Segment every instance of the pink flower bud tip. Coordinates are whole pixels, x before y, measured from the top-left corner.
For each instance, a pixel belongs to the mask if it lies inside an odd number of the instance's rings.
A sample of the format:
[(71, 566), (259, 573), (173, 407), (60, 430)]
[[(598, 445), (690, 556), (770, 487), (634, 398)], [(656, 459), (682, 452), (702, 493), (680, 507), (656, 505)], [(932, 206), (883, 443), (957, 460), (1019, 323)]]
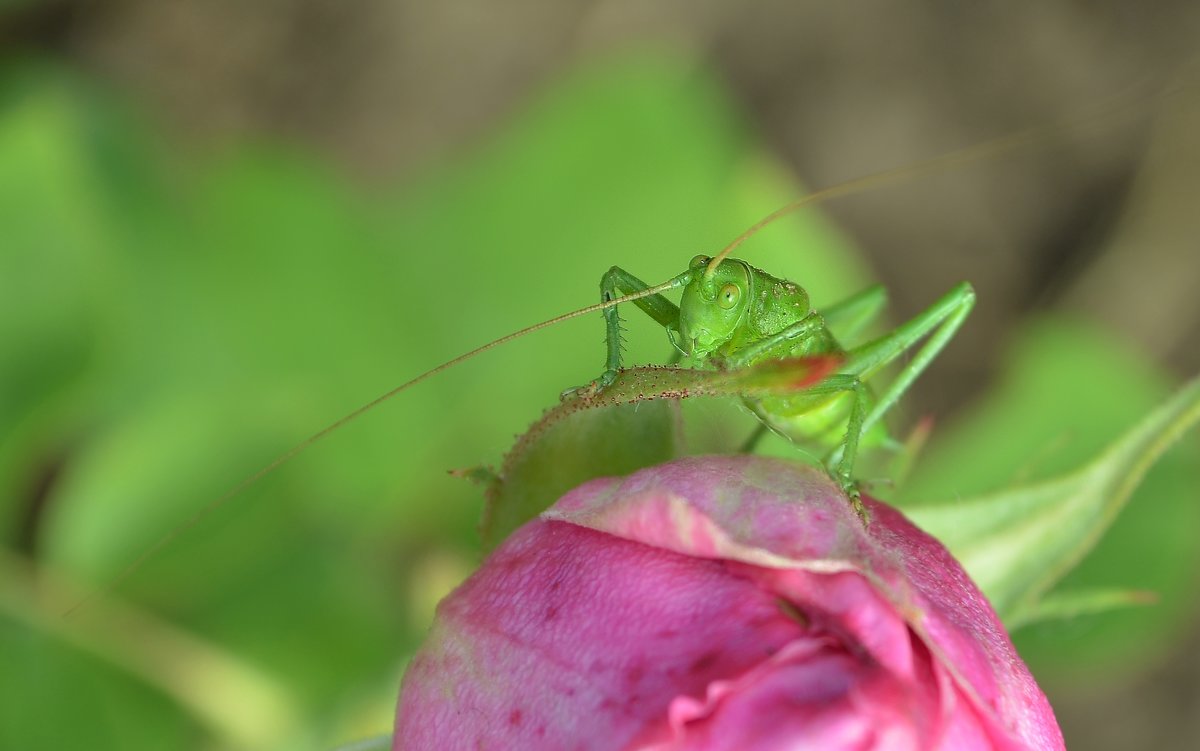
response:
[(603, 478), (576, 488), (498, 548), (475, 574), (441, 604), (431, 634), (405, 675), (397, 713), (395, 749), (740, 750), (799, 749), (1063, 749), (1053, 712), (987, 601), (946, 549), (890, 507), (864, 497), (873, 519), (866, 529), (833, 483), (820, 471), (782, 460), (745, 456), (685, 458), (622, 478)]

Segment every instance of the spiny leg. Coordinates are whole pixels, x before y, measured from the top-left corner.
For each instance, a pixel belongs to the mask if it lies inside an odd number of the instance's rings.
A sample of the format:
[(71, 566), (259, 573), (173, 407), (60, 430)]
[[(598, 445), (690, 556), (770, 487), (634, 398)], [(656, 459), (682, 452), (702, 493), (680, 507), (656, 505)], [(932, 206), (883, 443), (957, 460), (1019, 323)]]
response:
[(853, 401), (847, 421), (846, 432), (839, 450), (833, 452), (827, 461), (827, 469), (849, 499), (855, 512), (865, 523), (869, 521), (869, 515), (861, 500), (860, 493), (853, 478), (853, 471), (861, 436), (864, 431), (864, 424), (869, 397), (866, 387), (857, 376), (849, 374), (834, 374), (820, 383), (803, 390), (805, 395), (819, 396), (825, 394), (851, 393)]
[[(597, 381), (602, 388), (611, 385), (621, 367), (621, 327), (617, 305), (603, 311), (606, 324), (606, 340), (607, 354), (605, 370)], [(604, 303), (621, 296), (648, 289), (649, 285), (630, 273), (614, 265), (601, 279), (601, 298)], [(654, 295), (634, 300), (634, 304), (670, 332), (679, 328), (679, 307), (661, 294)]]
[[(849, 499), (855, 512), (865, 523), (869, 522), (869, 515), (861, 500), (861, 496), (853, 477), (854, 466), (870, 399), (869, 392), (860, 378), (853, 374), (838, 373), (827, 377), (819, 383), (805, 388), (796, 394), (808, 397), (815, 397), (849, 393), (853, 399), (847, 421), (846, 431), (841, 444), (825, 461), (826, 469)], [(742, 448), (742, 452), (749, 452), (769, 428), (761, 423)], [(794, 329), (800, 331), (808, 328), (807, 318), (784, 330)], [(736, 367), (746, 367), (751, 364), (738, 362)]]
[[(854, 401), (848, 421), (847, 431), (838, 458), (827, 461), (827, 469), (850, 499), (855, 512), (866, 521), (867, 516), (854, 483), (852, 471), (868, 402), (867, 390), (857, 375), (840, 373), (830, 376), (820, 383), (805, 389), (803, 394), (815, 396), (845, 392), (853, 392)], [(829, 337), (820, 337), (827, 330), (825, 320), (820, 314), (813, 312), (779, 332), (747, 345), (726, 360), (725, 365), (735, 367), (745, 367), (761, 361), (786, 357), (797, 352), (799, 347), (805, 356), (840, 353), (842, 349)], [(757, 431), (747, 443), (743, 450), (750, 450), (763, 433)]]

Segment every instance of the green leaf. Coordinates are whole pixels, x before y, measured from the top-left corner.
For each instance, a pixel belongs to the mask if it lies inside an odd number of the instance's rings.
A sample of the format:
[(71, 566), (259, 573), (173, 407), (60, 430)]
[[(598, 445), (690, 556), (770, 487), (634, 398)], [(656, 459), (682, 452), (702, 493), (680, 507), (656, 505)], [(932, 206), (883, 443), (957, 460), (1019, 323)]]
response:
[[(218, 158), (160, 140), (98, 91), (58, 70), (25, 71), (0, 84), (0, 384), (0, 424), (10, 428), (0, 446), (0, 531), (15, 534), (40, 476), (56, 471), (37, 542), (42, 558), (81, 580), (104, 581), (174, 525), (307, 435), (397, 383), (485, 341), (597, 299), (599, 276), (614, 263), (655, 282), (679, 273), (696, 252), (715, 252), (762, 214), (803, 192), (744, 128), (717, 81), (684, 56), (649, 51), (571, 72), (467, 151), (406, 182), (363, 190), (294, 145), (230, 143)], [(396, 667), (424, 634), (424, 586), (442, 552), (468, 559), (477, 541), (478, 493), (444, 471), (498, 459), (518, 432), (566, 387), (593, 378), (604, 364), (599, 315), (529, 337), (428, 382), (290, 463), (179, 538), (123, 584), (118, 595), (260, 666), (296, 694), (308, 749), (388, 725)], [(180, 723), (165, 711), (146, 713), (121, 693), (8, 641), (0, 632), (0, 652), (26, 655), (3, 681), (13, 696), (36, 682), (41, 706), (79, 722), (45, 729), (74, 735), (22, 747), (104, 749), (131, 746), (116, 728)], [(856, 290), (866, 282), (852, 247), (816, 212), (782, 221), (745, 248), (754, 264), (804, 283), (818, 302)], [(630, 315), (629, 362), (661, 362), (670, 348), (661, 328), (641, 315)], [(195, 746), (213, 747), (205, 732), (187, 724), (179, 732)], [(174, 737), (137, 747), (188, 748)], [(8, 713), (38, 720), (17, 701)]]
[(1011, 627), (1042, 617), (1053, 604), (1043, 605), (1043, 596), (1074, 567), (1100, 539), (1149, 468), (1170, 445), (1200, 419), (1200, 379), (1194, 380), (1083, 469), (1049, 480), (947, 504), (905, 509), (921, 527), (940, 538), (979, 584), (1005, 622)]
[[(78, 661), (89, 658), (137, 677), (190, 711), (192, 717), (234, 748), (260, 747), (281, 736), (299, 720), (296, 704), (288, 688), (256, 667), (203, 640), (183, 632), (142, 611), (120, 604), (114, 598), (89, 600), (87, 609), (66, 614), (68, 607), (81, 603), (84, 594), (48, 569), (37, 569), (23, 559), (0, 550), (0, 632), (28, 631), (23, 637), (43, 660)], [(59, 729), (34, 725), (29, 728), (30, 737)], [(129, 730), (146, 731), (140, 725)]]

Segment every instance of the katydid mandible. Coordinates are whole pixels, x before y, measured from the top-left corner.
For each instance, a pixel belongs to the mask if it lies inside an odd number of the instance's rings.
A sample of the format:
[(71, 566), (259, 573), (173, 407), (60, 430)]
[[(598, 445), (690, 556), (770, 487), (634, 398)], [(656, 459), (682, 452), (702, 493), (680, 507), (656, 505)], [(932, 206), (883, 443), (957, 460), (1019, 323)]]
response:
[[(678, 354), (723, 369), (743, 368), (771, 360), (795, 357), (841, 356), (842, 362), (836, 373), (793, 394), (743, 399), (766, 427), (792, 440), (820, 446), (827, 451), (823, 462), (864, 522), (867, 517), (853, 475), (855, 458), (864, 439), (881, 443), (887, 438), (880, 420), (957, 331), (974, 305), (975, 295), (971, 285), (962, 282), (921, 313), (888, 334), (846, 351), (831, 333), (828, 322), (850, 319), (856, 327), (878, 313), (885, 301), (884, 288), (876, 286), (827, 309), (824, 314), (812, 308), (807, 292), (795, 283), (771, 275), (742, 260), (727, 257), (732, 247), (715, 257), (696, 255), (685, 271), (668, 282), (671, 288), (683, 288), (678, 306), (658, 291), (631, 301), (663, 327)], [(603, 308), (607, 332), (606, 369), (591, 387), (602, 389), (613, 383), (621, 368), (620, 317), (616, 306)], [(614, 265), (601, 279), (602, 303), (620, 302), (620, 295), (644, 293), (652, 288), (630, 273)], [(878, 399), (864, 381), (922, 341), (926, 340)]]

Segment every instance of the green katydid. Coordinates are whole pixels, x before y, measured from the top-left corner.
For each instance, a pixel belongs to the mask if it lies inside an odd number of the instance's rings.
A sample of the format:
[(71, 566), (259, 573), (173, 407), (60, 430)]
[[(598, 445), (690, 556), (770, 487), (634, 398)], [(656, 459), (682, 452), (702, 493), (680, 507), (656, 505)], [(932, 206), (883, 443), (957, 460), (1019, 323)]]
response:
[[(790, 438), (827, 447), (826, 465), (861, 517), (866, 515), (853, 478), (854, 462), (863, 436), (883, 440), (880, 419), (953, 336), (971, 310), (976, 296), (968, 283), (959, 284), (923, 312), (886, 335), (848, 351), (838, 344), (826, 321), (853, 318), (858, 324), (877, 313), (885, 301), (885, 291), (877, 286), (828, 309), (824, 314), (813, 309), (806, 290), (794, 283), (771, 275), (729, 255), (736, 243), (714, 257), (697, 255), (683, 273), (670, 280), (670, 287), (683, 289), (679, 306), (657, 292), (631, 301), (666, 329), (670, 341), (681, 355), (725, 369), (745, 367), (772, 360), (837, 356), (843, 359), (837, 371), (815, 384), (790, 393), (745, 399), (747, 404), (767, 428)], [(594, 384), (601, 389), (613, 384), (621, 367), (620, 322), (616, 306), (605, 308), (608, 356), (605, 370)], [(864, 381), (929, 336), (923, 345), (882, 395), (875, 399)], [(652, 288), (630, 273), (615, 266), (601, 280), (603, 301), (619, 300), (615, 293), (639, 293)]]

